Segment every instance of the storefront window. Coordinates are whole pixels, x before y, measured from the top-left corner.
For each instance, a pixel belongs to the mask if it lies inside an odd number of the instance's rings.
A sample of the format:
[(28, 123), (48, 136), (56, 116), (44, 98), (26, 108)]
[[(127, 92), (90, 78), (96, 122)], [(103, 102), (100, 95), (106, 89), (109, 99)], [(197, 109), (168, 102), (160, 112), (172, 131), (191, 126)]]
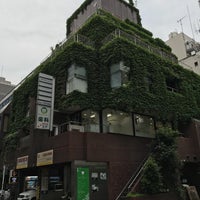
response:
[(99, 117), (99, 113), (95, 111), (87, 110), (86, 110), (82, 112), (82, 123), (84, 126), (85, 133), (86, 132), (98, 132), (99, 134), (100, 130)]
[(155, 136), (155, 132), (154, 121), (152, 117), (140, 115), (139, 114), (135, 114), (134, 116), (135, 130), (135, 136), (146, 137), (150, 138), (154, 138)]
[(127, 113), (120, 111), (116, 111), (109, 109), (105, 109), (103, 112), (103, 130), (104, 132), (117, 133), (127, 135), (133, 135), (133, 128), (132, 119), (132, 115), (131, 113)]
[(49, 171), (48, 186), (48, 190), (53, 190), (55, 191), (59, 189), (63, 189), (63, 169), (62, 167), (58, 167), (56, 168), (51, 168)]

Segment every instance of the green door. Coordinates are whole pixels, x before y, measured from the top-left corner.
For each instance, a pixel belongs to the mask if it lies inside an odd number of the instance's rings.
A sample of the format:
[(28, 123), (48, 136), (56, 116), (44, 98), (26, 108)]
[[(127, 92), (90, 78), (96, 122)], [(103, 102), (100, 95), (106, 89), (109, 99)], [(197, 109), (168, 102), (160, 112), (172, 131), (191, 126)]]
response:
[(77, 168), (77, 200), (87, 200), (91, 199), (89, 197), (89, 168), (87, 167), (81, 167), (83, 168), (79, 167), (81, 168)]

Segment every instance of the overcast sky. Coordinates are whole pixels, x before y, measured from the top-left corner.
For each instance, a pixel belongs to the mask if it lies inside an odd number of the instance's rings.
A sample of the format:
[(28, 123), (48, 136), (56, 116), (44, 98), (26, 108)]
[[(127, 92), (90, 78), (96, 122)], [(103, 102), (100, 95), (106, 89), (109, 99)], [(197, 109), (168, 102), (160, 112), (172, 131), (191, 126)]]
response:
[[(14, 84), (17, 84), (36, 67), (40, 64), (40, 63), (50, 52), (50, 48), (64, 39), (66, 34), (66, 20), (85, 0), (17, 0), (0, 0), (0, 76), (6, 77), (6, 80), (10, 81)], [(200, 29), (200, 9), (198, 4), (198, 0), (137, 0), (137, 6), (140, 11), (143, 27), (151, 31), (154, 37), (158, 37), (166, 41), (170, 32), (176, 31), (181, 32), (181, 24), (176, 21), (182, 19), (182, 27), (184, 32), (198, 41), (200, 41), (200, 34), (197, 34), (197, 30)]]

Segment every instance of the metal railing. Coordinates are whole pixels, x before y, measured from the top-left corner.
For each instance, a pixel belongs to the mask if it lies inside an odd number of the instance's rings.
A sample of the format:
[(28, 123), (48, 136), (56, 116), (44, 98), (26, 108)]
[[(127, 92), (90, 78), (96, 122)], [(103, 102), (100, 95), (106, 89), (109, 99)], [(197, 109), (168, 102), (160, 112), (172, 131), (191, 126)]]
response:
[[(62, 124), (56, 125), (53, 126), (53, 130), (51, 134), (51, 135), (55, 135), (53, 136), (65, 133), (69, 131), (72, 131), (71, 128), (73, 125), (77, 127), (81, 127), (83, 125), (79, 122), (75, 121), (69, 121)], [(77, 129), (78, 131), (78, 128)]]
[(141, 47), (144, 48), (150, 52), (159, 56), (164, 59), (165, 59), (174, 63), (178, 63), (177, 58), (172, 54), (164, 51), (160, 48), (158, 47), (154, 47), (154, 46), (147, 43), (142, 40), (137, 36), (136, 35), (127, 33), (119, 29), (116, 29), (114, 32), (110, 33), (107, 37), (103, 39), (102, 44), (105, 44), (109, 42), (118, 37), (122, 37), (127, 39), (132, 42), (136, 45)]
[(49, 59), (54, 58), (60, 50), (62, 50), (68, 45), (71, 43), (76, 42), (78, 42), (90, 47), (94, 48), (94, 42), (87, 37), (77, 33), (78, 34), (75, 34), (68, 38), (66, 38), (55, 46), (55, 48), (52, 47), (51, 50), (52, 50), (50, 54), (49, 52), (49, 55), (42, 60), (40, 64), (44, 63)]
[(138, 179), (141, 175), (146, 164), (149, 158), (149, 156), (152, 154), (148, 154), (140, 164), (137, 169), (136, 169), (134, 173), (124, 187), (120, 193), (115, 200), (120, 200), (126, 197), (129, 192), (131, 192), (132, 188)]
[[(54, 129), (52, 133), (50, 134), (53, 136), (69, 132), (69, 131), (73, 131), (86, 132), (100, 133), (100, 124), (98, 123), (83, 123), (75, 121), (69, 121), (62, 124), (56, 125), (54, 125)], [(103, 133), (109, 133), (109, 126), (104, 124), (103, 125)]]

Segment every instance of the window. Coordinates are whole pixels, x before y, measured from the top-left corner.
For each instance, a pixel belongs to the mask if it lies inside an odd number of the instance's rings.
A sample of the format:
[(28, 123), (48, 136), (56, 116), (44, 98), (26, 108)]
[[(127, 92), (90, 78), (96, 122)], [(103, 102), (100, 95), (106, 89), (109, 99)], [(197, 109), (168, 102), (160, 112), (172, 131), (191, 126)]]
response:
[(99, 113), (95, 111), (90, 110), (86, 110), (82, 112), (82, 123), (84, 126), (85, 132), (95, 132), (99, 133), (100, 131)]
[(195, 63), (194, 61), (194, 66), (197, 67), (198, 65), (198, 61), (196, 61)]
[(139, 114), (135, 114), (134, 117), (135, 132), (135, 136), (146, 137), (150, 138), (154, 138), (155, 136), (155, 130), (154, 121), (152, 117), (140, 115)]
[(61, 166), (57, 166), (59, 165), (53, 167), (53, 165), (49, 170), (48, 185), (48, 190), (53, 190), (55, 191), (63, 189), (63, 167)]
[(144, 79), (146, 91), (151, 92), (152, 92), (152, 89), (153, 81), (151, 77), (145, 77)]
[(133, 131), (132, 114), (130, 113), (126, 113), (121, 111), (117, 111), (109, 109), (105, 109), (103, 112), (103, 132), (107, 132), (116, 133), (127, 135), (133, 135)]
[(79, 90), (78, 91), (86, 93), (87, 91), (87, 82), (86, 71), (84, 67), (80, 67), (75, 65), (74, 63), (69, 69), (68, 67), (68, 77), (67, 82), (66, 93), (68, 94), (75, 90)]
[(110, 69), (111, 79), (111, 88), (117, 88), (121, 86), (126, 85), (129, 80), (129, 74), (130, 68), (124, 65), (124, 64), (122, 61), (116, 64), (111, 65)]
[(172, 92), (179, 92), (179, 80), (175, 78), (174, 79), (172, 78), (167, 78), (166, 80), (167, 90), (171, 91)]

